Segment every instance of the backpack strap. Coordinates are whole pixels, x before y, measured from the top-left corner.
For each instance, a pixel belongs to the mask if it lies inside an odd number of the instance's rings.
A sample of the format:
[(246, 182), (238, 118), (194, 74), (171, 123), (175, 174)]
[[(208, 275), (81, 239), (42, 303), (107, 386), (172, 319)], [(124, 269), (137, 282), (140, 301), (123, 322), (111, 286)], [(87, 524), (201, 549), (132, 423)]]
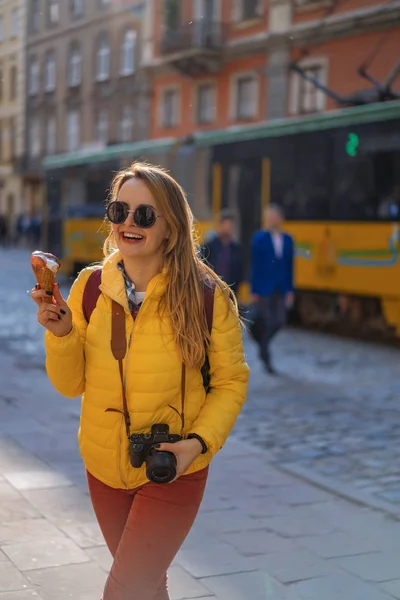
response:
[(101, 292), (99, 287), (101, 283), (102, 269), (97, 269), (92, 272), (87, 281), (85, 287), (83, 294), (82, 304), (82, 308), (85, 319), (87, 323), (89, 323), (92, 313), (96, 305)]
[(215, 287), (212, 287), (207, 284), (204, 284), (204, 305), (205, 309), (206, 317), (209, 333), (211, 336), (213, 320), (214, 302), (214, 295)]

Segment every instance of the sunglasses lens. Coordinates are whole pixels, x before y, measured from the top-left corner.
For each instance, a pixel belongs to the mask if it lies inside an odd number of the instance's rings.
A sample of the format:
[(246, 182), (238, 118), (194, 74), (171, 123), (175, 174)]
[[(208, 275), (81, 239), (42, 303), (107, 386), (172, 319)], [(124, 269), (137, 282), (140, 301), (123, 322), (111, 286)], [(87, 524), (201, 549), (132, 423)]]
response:
[(111, 222), (115, 224), (119, 224), (123, 223), (126, 219), (128, 214), (126, 205), (123, 203), (118, 201), (114, 201), (109, 204), (107, 210), (107, 214), (108, 218)]
[(135, 211), (134, 216), (134, 220), (136, 225), (141, 228), (149, 228), (155, 224), (156, 218), (156, 214), (154, 208), (150, 206), (139, 206)]

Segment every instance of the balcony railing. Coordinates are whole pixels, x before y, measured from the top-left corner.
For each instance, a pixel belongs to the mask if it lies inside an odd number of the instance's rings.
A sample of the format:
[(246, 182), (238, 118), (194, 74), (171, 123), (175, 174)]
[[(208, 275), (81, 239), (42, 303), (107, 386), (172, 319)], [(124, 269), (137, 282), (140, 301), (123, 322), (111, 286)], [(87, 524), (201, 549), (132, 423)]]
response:
[(180, 53), (191, 50), (219, 51), (222, 47), (226, 38), (226, 28), (222, 23), (213, 21), (202, 20), (185, 25), (173, 30), (167, 30), (161, 42), (160, 49), (162, 54)]

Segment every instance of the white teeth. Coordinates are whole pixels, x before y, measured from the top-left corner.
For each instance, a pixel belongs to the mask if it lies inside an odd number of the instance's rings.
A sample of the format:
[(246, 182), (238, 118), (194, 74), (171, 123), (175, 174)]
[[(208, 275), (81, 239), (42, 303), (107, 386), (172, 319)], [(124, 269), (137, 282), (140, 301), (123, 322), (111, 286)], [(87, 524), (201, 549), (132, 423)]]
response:
[(140, 240), (143, 239), (143, 236), (138, 235), (134, 234), (125, 233), (122, 235), (126, 238), (131, 239), (136, 239)]

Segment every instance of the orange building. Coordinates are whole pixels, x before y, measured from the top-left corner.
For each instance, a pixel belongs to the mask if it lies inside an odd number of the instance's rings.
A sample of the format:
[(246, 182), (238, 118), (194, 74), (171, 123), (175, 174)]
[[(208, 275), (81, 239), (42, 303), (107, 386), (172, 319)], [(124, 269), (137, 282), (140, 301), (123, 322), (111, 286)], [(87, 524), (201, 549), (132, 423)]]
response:
[(147, 0), (145, 20), (145, 63), (153, 73), (153, 94), (151, 134), (152, 138), (185, 136), (194, 131), (225, 128), (236, 125), (338, 108), (337, 102), (290, 70), (290, 64), (294, 61), (339, 96), (347, 96), (363, 89), (373, 89), (373, 84), (357, 75), (359, 68), (371, 58), (370, 75), (381, 82), (390, 74), (400, 57), (400, 9), (398, 3), (374, 0)]

